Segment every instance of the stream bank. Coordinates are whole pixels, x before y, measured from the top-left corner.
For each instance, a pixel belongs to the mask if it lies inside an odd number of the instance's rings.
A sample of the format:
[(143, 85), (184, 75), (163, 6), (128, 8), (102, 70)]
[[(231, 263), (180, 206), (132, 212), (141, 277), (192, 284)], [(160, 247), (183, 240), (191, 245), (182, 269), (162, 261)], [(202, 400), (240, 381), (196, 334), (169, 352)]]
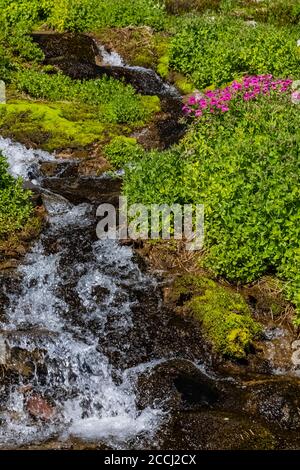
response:
[[(1, 383), (1, 439), (3, 448), (53, 448), (242, 449), (280, 449), (299, 448), (299, 376), (284, 370), (276, 370), (275, 363), (265, 364), (253, 350), (249, 364), (226, 361), (215, 354), (202, 332), (201, 325), (189, 316), (178, 314), (177, 305), (168, 301), (166, 289), (170, 288), (170, 276), (154, 275), (148, 268), (146, 254), (111, 241), (103, 242), (96, 239), (96, 207), (102, 202), (116, 203), (120, 190), (120, 180), (104, 175), (100, 177), (82, 175), (77, 162), (65, 160), (55, 161), (52, 155), (33, 151), (6, 140), (1, 147), (9, 160), (12, 173), (30, 180), (48, 212), (48, 222), (39, 239), (16, 270), (0, 273), (1, 293), (1, 350), (3, 379)], [(171, 140), (180, 134), (166, 131)], [(269, 341), (276, 348), (275, 337), (270, 336)], [(276, 351), (282, 347), (280, 333)], [(174, 100), (176, 110), (178, 99), (172, 95), (169, 100)], [(292, 336), (287, 338), (287, 348), (291, 346)]]

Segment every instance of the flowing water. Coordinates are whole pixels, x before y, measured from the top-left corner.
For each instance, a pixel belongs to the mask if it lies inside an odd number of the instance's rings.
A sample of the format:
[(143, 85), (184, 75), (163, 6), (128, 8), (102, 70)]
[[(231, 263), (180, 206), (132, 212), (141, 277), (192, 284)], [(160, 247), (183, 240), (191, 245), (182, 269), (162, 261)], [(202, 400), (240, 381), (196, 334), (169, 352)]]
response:
[[(55, 156), (43, 151), (27, 149), (22, 145), (0, 137), (0, 150), (8, 161), (10, 174), (30, 181), (42, 198), (47, 212), (47, 224), (38, 240), (16, 270), (0, 273), (0, 398), (0, 447), (7, 449), (35, 445), (43, 447), (47, 441), (64, 442), (69, 449), (76, 439), (83, 443), (92, 442), (100, 448), (232, 449), (237, 448), (265, 449), (274, 444), (265, 441), (270, 421), (280, 449), (299, 447), (300, 410), (298, 382), (271, 378), (274, 370), (262, 361), (261, 375), (256, 376), (250, 371), (248, 388), (239, 380), (214, 370), (214, 357), (202, 336), (198, 325), (167, 310), (163, 304), (160, 286), (157, 279), (147, 274), (131, 248), (112, 241), (99, 241), (96, 236), (96, 202), (107, 202), (104, 197), (115, 199), (118, 188), (106, 178), (67, 177), (68, 171), (74, 162), (63, 161), (59, 172), (52, 177), (43, 174), (43, 163), (58, 161)], [(178, 92), (160, 79), (153, 70), (128, 65), (116, 52), (111, 52), (99, 45), (103, 66), (115, 70), (116, 74), (125, 70), (138, 88), (142, 82), (144, 92), (159, 95), (175, 113), (168, 116), (162, 128), (162, 137), (168, 147), (185, 131), (177, 126), (181, 105)], [(291, 431), (291, 436), (285, 431), (284, 438), (277, 424)], [(236, 365), (232, 365), (236, 374), (243, 373)]]
[[(40, 165), (44, 162), (53, 162), (56, 157), (46, 152), (27, 149), (22, 145), (0, 137), (0, 150), (8, 161), (10, 173), (15, 177), (20, 176), (40, 189), (48, 216), (48, 225), (13, 277), (13, 282), (2, 276), (0, 282), (6, 301), (0, 325), (0, 364), (14, 364), (14, 375), (2, 385), (0, 440), (2, 447), (15, 447), (52, 438), (67, 439), (71, 436), (102, 442), (113, 447), (137, 447), (146, 439), (151, 440), (163, 419), (164, 414), (159, 406), (136, 406), (136, 386), (139, 376), (149, 370), (163, 359), (152, 354), (148, 338), (139, 339), (139, 332), (131, 333), (135, 326), (134, 315), (143, 315), (152, 309), (158, 314), (161, 302), (155, 279), (142, 273), (131, 248), (119, 245), (113, 241), (101, 241), (96, 238), (95, 208), (90, 204), (73, 205), (67, 199), (44, 188)], [(99, 49), (104, 65), (129, 71), (147, 85), (151, 94), (160, 94), (171, 100), (180, 99), (177, 90), (162, 81), (154, 71), (140, 67), (131, 67), (115, 52), (109, 52), (100, 44)], [(101, 191), (101, 178), (96, 181)], [(46, 414), (41, 421), (39, 414)]]
[(175, 99), (180, 99), (180, 95), (177, 89), (173, 86), (163, 81), (159, 75), (153, 70), (145, 67), (139, 66), (134, 66), (127, 64), (125, 60), (114, 50), (110, 51), (103, 45), (96, 42), (96, 46), (99, 51), (99, 55), (103, 66), (118, 70), (119, 69), (131, 72), (136, 76), (140, 76), (144, 84), (148, 88), (144, 90), (144, 93), (155, 94), (163, 97), (164, 96)]
[[(21, 373), (6, 391), (7, 398), (2, 405), (0, 435), (1, 445), (5, 447), (43, 440), (56, 435), (66, 439), (69, 435), (105, 442), (113, 446), (122, 446), (134, 437), (138, 446), (138, 438), (151, 435), (158, 426), (162, 416), (161, 411), (153, 406), (138, 411), (135, 401), (135, 383), (138, 375), (152, 366), (151, 362), (121, 370), (112, 365), (107, 355), (110, 345), (102, 344), (107, 324), (118, 338), (122, 348), (121, 354), (126, 354), (128, 330), (132, 327), (132, 308), (138, 304), (140, 295), (155, 289), (155, 280), (141, 273), (130, 248), (120, 246), (114, 241), (100, 241), (95, 238), (94, 208), (86, 203), (74, 206), (62, 197), (48, 193), (44, 200), (48, 214), (48, 227), (18, 269), (18, 280), (12, 289), (3, 286), (8, 301), (1, 327), (2, 352), (5, 344), (7, 358), (17, 350), (35, 352), (37, 357), (32, 374), (25, 378)], [(0, 149), (7, 158), (13, 175), (27, 177), (33, 174), (38, 181), (38, 163), (52, 158), (47, 153), (29, 150), (8, 140), (0, 139)], [(51, 403), (53, 415), (46, 423), (37, 421), (30, 416), (26, 405), (32, 396), (42, 397)]]

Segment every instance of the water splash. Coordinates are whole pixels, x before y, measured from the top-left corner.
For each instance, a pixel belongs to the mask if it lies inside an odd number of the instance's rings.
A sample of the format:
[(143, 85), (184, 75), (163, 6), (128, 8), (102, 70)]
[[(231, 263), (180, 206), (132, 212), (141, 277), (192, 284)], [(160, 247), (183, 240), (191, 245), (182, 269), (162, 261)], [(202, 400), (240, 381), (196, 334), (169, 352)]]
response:
[(13, 142), (11, 139), (6, 139), (0, 136), (0, 150), (6, 158), (8, 162), (9, 166), (9, 172), (15, 177), (21, 176), (25, 179), (29, 179), (34, 180), (37, 176), (39, 163), (43, 161), (52, 161), (56, 158), (47, 152), (40, 150), (27, 149), (23, 144)]
[(124, 59), (116, 52), (114, 51), (108, 51), (104, 46), (100, 44), (98, 47), (100, 54), (102, 58), (102, 64), (105, 66), (109, 66), (122, 67), (126, 66)]
[[(109, 358), (110, 345), (106, 338), (108, 326), (120, 340), (118, 353), (125, 354), (128, 347), (127, 333), (132, 326), (132, 310), (139, 304), (140, 292), (155, 291), (155, 280), (142, 273), (135, 261), (131, 248), (119, 246), (115, 241), (95, 241), (95, 229), (94, 208), (88, 204), (72, 205), (62, 197), (45, 190), (44, 199), (49, 216), (47, 228), (18, 269), (12, 286), (6, 286), (0, 277), (0, 284), (8, 300), (0, 325), (2, 342), (6, 349), (6, 367), (16, 372), (14, 379), (5, 384), (0, 405), (0, 447), (5, 448), (40, 442), (56, 436), (63, 440), (73, 436), (86, 440), (101, 441), (115, 448), (126, 448), (129, 440), (138, 441), (155, 433), (162, 417), (162, 412), (154, 406), (139, 410), (136, 402), (136, 385), (139, 375), (149, 368), (149, 364), (140, 364), (135, 372), (113, 366)], [(49, 153), (24, 149), (22, 145), (0, 138), (0, 147), (8, 160), (12, 174), (31, 178), (30, 170), (36, 165), (37, 173), (40, 160), (49, 160)], [(43, 401), (54, 412), (46, 419), (34, 415), (28, 404), (32, 398)]]

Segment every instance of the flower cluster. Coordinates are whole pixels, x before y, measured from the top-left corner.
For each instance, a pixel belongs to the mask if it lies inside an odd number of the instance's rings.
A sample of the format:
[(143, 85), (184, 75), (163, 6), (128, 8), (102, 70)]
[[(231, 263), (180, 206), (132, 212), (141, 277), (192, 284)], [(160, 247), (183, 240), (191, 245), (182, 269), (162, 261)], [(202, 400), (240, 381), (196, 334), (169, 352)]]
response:
[(278, 80), (273, 78), (273, 76), (268, 74), (269, 75), (246, 76), (240, 81), (235, 81), (224, 89), (210, 90), (203, 93), (198, 93), (190, 97), (187, 104), (183, 105), (183, 111), (188, 115), (195, 117), (200, 117), (206, 113), (214, 113), (219, 112), (221, 113), (229, 111), (230, 103), (233, 100), (237, 98), (245, 101), (249, 101), (254, 99), (260, 95), (266, 95), (272, 92), (283, 93), (287, 92), (290, 88), (293, 82), (292, 80), (288, 79)]

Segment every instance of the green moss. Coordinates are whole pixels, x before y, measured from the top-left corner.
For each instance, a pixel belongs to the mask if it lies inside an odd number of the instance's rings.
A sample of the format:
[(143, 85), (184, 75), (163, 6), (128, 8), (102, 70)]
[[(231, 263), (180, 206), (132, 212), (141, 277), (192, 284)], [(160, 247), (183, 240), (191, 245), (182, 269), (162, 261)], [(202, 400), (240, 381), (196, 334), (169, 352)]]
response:
[(246, 356), (253, 340), (261, 332), (261, 326), (253, 320), (249, 307), (242, 296), (228, 288), (219, 285), (212, 280), (204, 277), (194, 276), (189, 275), (178, 279), (175, 284), (175, 294), (178, 298), (187, 300), (186, 306), (192, 313), (193, 317), (201, 322), (206, 335), (211, 341), (215, 349), (224, 355), (232, 358), (241, 359)]
[(161, 105), (159, 97), (155, 96), (150, 96), (144, 95), (146, 96), (141, 96), (141, 102), (144, 109), (148, 117), (154, 116), (152, 115), (161, 111)]
[(157, 71), (159, 75), (163, 78), (165, 78), (168, 76), (169, 72), (169, 56), (162, 56), (159, 60), (158, 66), (157, 67)]
[[(52, 151), (56, 149), (84, 147), (89, 145), (96, 141), (102, 141), (106, 143), (110, 141), (112, 137), (121, 133), (127, 134), (132, 131), (132, 127), (103, 123), (97, 119), (97, 107), (75, 104), (58, 102), (50, 103), (18, 100), (5, 105), (0, 105), (0, 130), (2, 135), (13, 138), (21, 142), (35, 144), (45, 150)], [(158, 107), (157, 101), (144, 97), (149, 110)]]
[(196, 89), (196, 87), (193, 82), (183, 75), (181, 74), (177, 74), (175, 75), (175, 79), (174, 81), (176, 86), (182, 94), (188, 94), (193, 93)]
[(45, 149), (50, 151), (57, 148), (85, 146), (100, 138), (104, 129), (104, 125), (93, 119), (91, 114), (85, 108), (77, 109), (76, 114), (71, 105), (54, 103), (49, 104), (41, 103), (31, 103), (20, 101), (6, 105), (0, 106), (0, 127), (2, 133), (21, 141), (27, 140), (39, 144)]
[(156, 69), (158, 74), (163, 78), (167, 78), (169, 74), (169, 53), (170, 37), (157, 33), (155, 36), (155, 49), (158, 60)]
[(136, 54), (134, 58), (134, 65), (138, 66), (151, 68), (153, 65), (153, 59), (145, 52), (141, 52), (137, 54)]

